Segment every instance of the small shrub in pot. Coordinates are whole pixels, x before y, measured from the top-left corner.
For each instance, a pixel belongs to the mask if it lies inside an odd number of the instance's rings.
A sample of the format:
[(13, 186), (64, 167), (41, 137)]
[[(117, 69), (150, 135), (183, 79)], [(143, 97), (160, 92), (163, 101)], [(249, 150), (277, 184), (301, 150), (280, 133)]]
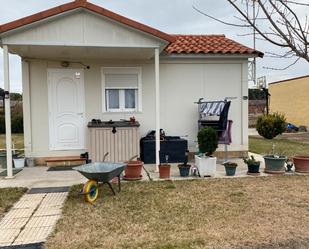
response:
[(203, 154), (203, 156), (197, 155), (195, 157), (195, 164), (197, 165), (199, 172), (200, 176), (214, 176), (216, 172), (216, 165), (217, 161), (216, 157), (212, 156), (213, 154), (216, 150), (218, 146), (218, 135), (216, 130), (210, 127), (203, 127), (198, 133), (198, 142), (199, 150), (200, 154)]
[(207, 156), (212, 156), (212, 155), (216, 150), (218, 146), (218, 135), (216, 130), (211, 127), (204, 127), (206, 128), (202, 128), (198, 133), (198, 139), (199, 151)]
[(253, 154), (251, 157), (248, 157), (243, 159), (244, 163), (246, 163), (248, 167), (248, 174), (260, 174), (259, 170), (260, 168), (260, 161), (258, 161), (254, 158)]

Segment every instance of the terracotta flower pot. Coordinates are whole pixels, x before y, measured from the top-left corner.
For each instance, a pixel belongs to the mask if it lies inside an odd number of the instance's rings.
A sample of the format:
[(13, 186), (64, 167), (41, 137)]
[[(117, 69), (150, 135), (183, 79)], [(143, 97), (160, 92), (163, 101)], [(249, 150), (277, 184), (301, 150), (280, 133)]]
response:
[(170, 178), (170, 171), (171, 165), (169, 164), (162, 164), (160, 165), (159, 166), (159, 175), (160, 179), (166, 179)]
[(293, 162), (295, 167), (295, 171), (301, 173), (309, 173), (309, 156), (294, 156), (293, 158)]
[(142, 176), (141, 173), (143, 165), (143, 162), (138, 160), (134, 161), (130, 161), (126, 162), (127, 164), (127, 166), (125, 170), (125, 178), (128, 179), (141, 179)]

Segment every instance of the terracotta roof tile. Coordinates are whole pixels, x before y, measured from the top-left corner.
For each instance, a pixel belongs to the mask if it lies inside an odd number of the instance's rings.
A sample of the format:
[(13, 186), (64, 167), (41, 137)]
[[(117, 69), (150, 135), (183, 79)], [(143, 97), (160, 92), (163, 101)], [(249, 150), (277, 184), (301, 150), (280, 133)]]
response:
[(225, 35), (174, 35), (176, 41), (171, 43), (166, 47), (165, 51), (169, 54), (202, 54), (200, 53), (209, 54), (255, 54), (263, 58), (263, 53), (245, 46), (232, 40), (225, 37)]

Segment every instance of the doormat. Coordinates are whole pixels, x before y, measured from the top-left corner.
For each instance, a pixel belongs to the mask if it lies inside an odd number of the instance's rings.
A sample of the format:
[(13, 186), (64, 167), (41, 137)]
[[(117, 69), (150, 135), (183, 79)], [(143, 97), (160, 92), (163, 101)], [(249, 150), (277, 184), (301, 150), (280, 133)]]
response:
[(43, 249), (43, 243), (34, 243), (30, 244), (16, 245), (1, 247), (1, 249)]
[(46, 171), (69, 171), (74, 169), (72, 168), (76, 166), (55, 166), (53, 167), (48, 167), (50, 168)]
[(32, 194), (49, 193), (61, 193), (68, 192), (70, 188), (66, 186), (62, 187), (54, 187), (38, 188), (31, 188), (28, 192), (28, 194)]
[[(15, 175), (21, 171), (23, 170), (21, 169), (13, 169), (13, 175)], [(5, 170), (1, 172), (0, 175), (1, 176), (7, 176), (7, 170)]]

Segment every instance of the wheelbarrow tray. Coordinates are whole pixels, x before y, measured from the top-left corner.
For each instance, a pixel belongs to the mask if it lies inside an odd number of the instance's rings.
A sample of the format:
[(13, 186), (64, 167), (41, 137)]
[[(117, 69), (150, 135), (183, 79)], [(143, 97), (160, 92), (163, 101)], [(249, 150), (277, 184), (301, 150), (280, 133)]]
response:
[(119, 176), (124, 170), (126, 168), (126, 164), (124, 163), (119, 163), (99, 162), (96, 162), (88, 164), (72, 168), (77, 171), (90, 180), (94, 180), (98, 182), (108, 183), (109, 182), (115, 177)]

